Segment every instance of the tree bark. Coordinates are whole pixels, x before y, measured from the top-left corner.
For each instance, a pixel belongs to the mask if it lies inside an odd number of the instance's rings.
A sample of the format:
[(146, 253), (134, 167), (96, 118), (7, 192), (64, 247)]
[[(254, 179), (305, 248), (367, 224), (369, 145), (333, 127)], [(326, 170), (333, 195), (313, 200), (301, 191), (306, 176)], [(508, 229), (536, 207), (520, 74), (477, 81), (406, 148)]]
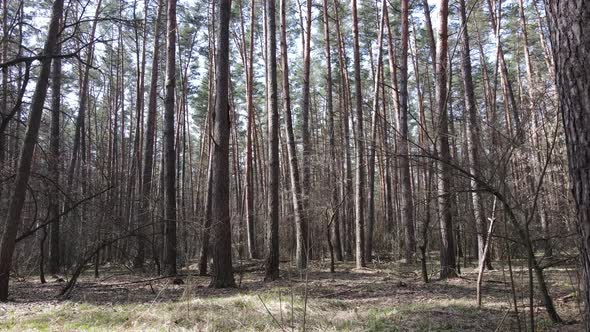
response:
[[(329, 181), (331, 188), (331, 205), (335, 208), (339, 201), (337, 181), (338, 177), (336, 165), (337, 158), (335, 140), (335, 126), (333, 102), (332, 76), (331, 55), (329, 16), (327, 0), (323, 0), (323, 13), (325, 45), (326, 67), (326, 104), (328, 119), (329, 149), (330, 160), (329, 167)], [(335, 257), (339, 261), (343, 261), (343, 255), (340, 237), (340, 221), (339, 214), (336, 210), (334, 213), (333, 226), (331, 235)]]
[(364, 198), (365, 173), (364, 164), (364, 141), (363, 128), (362, 89), (360, 61), (359, 40), (357, 5), (357, 0), (352, 0), (353, 38), (353, 49), (355, 84), (355, 97), (356, 125), (355, 141), (356, 145), (355, 200), (355, 223), (356, 245), (355, 256), (356, 254), (356, 267), (361, 268), (366, 265), (364, 251), (364, 228), (365, 224), (364, 207), (365, 203)]
[[(311, 59), (311, 26), (312, 0), (306, 0), (306, 17), (304, 31), (303, 35), (304, 39), (303, 58), (303, 80), (302, 103), (301, 115), (302, 117), (302, 146), (303, 150), (302, 157), (302, 201), (304, 214), (308, 214), (309, 204), (309, 200), (311, 192), (311, 158), (312, 148), (310, 128), (310, 102), (311, 104), (310, 87)], [(297, 262), (306, 265), (306, 262), (299, 261), (302, 254), (299, 250), (304, 248), (297, 245), (296, 252), (296, 258)]]
[(5, 228), (0, 245), (0, 301), (6, 301), (8, 297), (9, 276), (16, 242), (17, 231), (21, 222), (22, 210), (24, 204), (33, 161), (33, 156), (39, 132), (43, 110), (49, 84), (49, 79), (51, 68), (51, 56), (55, 54), (58, 41), (60, 22), (63, 11), (63, 0), (55, 0), (52, 7), (52, 14), (47, 37), (43, 50), (43, 54), (49, 56), (41, 60), (41, 65), (37, 83), (32, 99), (27, 130), (25, 135), (23, 144), (18, 161), (17, 171), (14, 186), (10, 197), (7, 215), (4, 222)]
[(448, 0), (443, 0), (440, 2), (439, 13), (438, 46), (437, 53), (436, 90), (436, 107), (439, 117), (439, 139), (440, 167), (441, 171), (439, 179), (439, 199), (441, 238), (440, 261), (441, 269), (439, 278), (444, 279), (456, 276), (456, 265), (455, 248), (453, 230), (453, 207), (451, 181), (452, 174), (452, 169), (449, 164), (451, 160), (451, 154), (449, 140), (447, 97), (448, 37)]
[(246, 221), (247, 235), (248, 255), (252, 258), (258, 258), (258, 252), (256, 248), (256, 235), (255, 231), (256, 219), (254, 204), (254, 179), (252, 157), (253, 159), (253, 128), (255, 124), (254, 104), (253, 100), (254, 70), (254, 44), (255, 12), (255, 1), (251, 0), (251, 13), (250, 40), (248, 52), (248, 56), (244, 56), (247, 60), (247, 106), (248, 114), (246, 144)]
[[(462, 63), (461, 70), (463, 82), (465, 108), (468, 120), (466, 122), (469, 165), (470, 172), (476, 177), (480, 177), (481, 165), (479, 151), (481, 144), (480, 138), (481, 132), (479, 128), (473, 80), (468, 29), (465, 0), (459, 0), (462, 31), (462, 38), (461, 59)], [(485, 260), (487, 267), (491, 269), (491, 263), (484, 255), (484, 251), (486, 240), (486, 218), (483, 204), (483, 200), (481, 186), (472, 178), (470, 182), (471, 196), (476, 229), (478, 256), (480, 263)]]
[(409, 111), (408, 104), (408, 67), (409, 27), (408, 21), (409, 15), (409, 0), (402, 0), (402, 24), (401, 39), (400, 70), (400, 96), (399, 127), (400, 132), (399, 147), (399, 154), (401, 157), (399, 161), (400, 168), (401, 210), (401, 222), (404, 228), (404, 248), (405, 258), (407, 262), (411, 262), (414, 258), (416, 247), (414, 228), (412, 183), (410, 171), (408, 140), (408, 115)]
[(285, 114), (285, 120), (287, 139), (287, 150), (289, 162), (289, 169), (295, 224), (295, 237), (296, 247), (295, 252), (297, 268), (304, 269), (307, 265), (307, 252), (308, 236), (307, 223), (304, 211), (304, 203), (302, 185), (300, 180), (300, 176), (297, 157), (297, 151), (294, 134), (290, 98), (288, 55), (286, 32), (287, 27), (286, 16), (286, 0), (281, 0), (280, 5), (280, 29), (281, 65), (283, 73), (282, 77), (283, 95), (283, 107)]
[(427, 33), (428, 45), (430, 49), (430, 53), (432, 64), (433, 72), (436, 73), (437, 54), (435, 38), (433, 29), (432, 24), (430, 12), (430, 7), (427, 0), (422, 0), (422, 4), (425, 20), (425, 25)]
[(279, 154), (279, 117), (278, 113), (277, 82), (276, 43), (275, 0), (266, 0), (267, 48), (266, 57), (267, 55), (267, 82), (266, 86), (268, 98), (267, 103), (267, 125), (269, 145), (268, 152), (268, 197), (267, 206), (269, 215), (268, 220), (266, 238), (266, 257), (265, 280), (270, 281), (275, 280), (279, 278), (279, 219), (280, 213), (279, 209), (280, 205), (279, 188), (280, 175)]
[[(397, 115), (399, 111), (399, 101), (397, 73), (395, 50), (395, 45), (392, 34), (387, 6), (385, 6), (383, 16), (384, 14), (385, 24), (387, 31), (388, 55), (388, 59), (390, 78), (393, 89), (392, 93), (393, 109), (392, 123), (390, 124), (387, 119), (387, 113), (383, 111), (383, 144), (386, 149), (385, 160), (385, 179), (386, 191), (385, 198), (386, 204), (387, 226), (386, 228), (389, 233), (394, 232), (393, 228), (395, 221), (395, 207), (393, 195), (392, 172), (390, 153), (396, 149), (390, 147), (389, 140), (389, 126), (397, 122)], [(392, 141), (392, 145), (395, 145), (395, 136)]]
[(174, 120), (175, 116), (176, 57), (176, 0), (168, 0), (167, 17), (166, 69), (165, 97), (164, 102), (165, 109), (164, 118), (164, 170), (165, 212), (164, 210), (165, 226), (165, 243), (164, 274), (174, 277), (177, 273), (177, 242), (176, 207), (176, 164)]
[[(50, 157), (49, 168), (49, 174), (54, 184), (53, 193), (53, 199), (50, 200), (48, 209), (50, 219), (55, 220), (49, 227), (49, 234), (50, 238), (49, 249), (49, 273), (54, 274), (58, 273), (60, 268), (60, 215), (59, 190), (58, 186), (60, 175), (60, 131), (61, 85), (61, 77), (62, 73), (61, 66), (61, 59), (55, 58), (52, 64), (52, 83), (51, 87), (52, 91), (51, 117), (50, 132), (50, 142), (49, 153)], [(56, 53), (61, 53), (61, 47), (59, 43), (56, 48)]]
[(217, 44), (217, 53), (215, 79), (216, 94), (213, 121), (212, 159), (211, 163), (212, 173), (212, 190), (211, 211), (213, 250), (213, 267), (211, 283), (211, 287), (220, 288), (235, 287), (232, 264), (231, 239), (231, 222), (229, 189), (230, 185), (229, 158), (230, 121), (229, 114), (229, 26), (231, 15), (231, 0), (219, 0), (219, 20)]
[(556, 81), (560, 107), (562, 112), (568, 155), (570, 177), (572, 192), (576, 207), (580, 244), (582, 267), (584, 277), (582, 297), (585, 303), (584, 313), (587, 330), (590, 330), (590, 194), (590, 167), (590, 105), (590, 56), (590, 2), (581, 0), (569, 1), (552, 1), (546, 0), (545, 4), (549, 18), (555, 65)]
[[(162, 28), (161, 19), (164, 7), (163, 0), (159, 1), (156, 17), (152, 58), (152, 63), (148, 103), (148, 110), (145, 134), (145, 141), (142, 183), (142, 195), (140, 212), (145, 217), (142, 219), (154, 220), (150, 212), (151, 206), (151, 197), (153, 177), (154, 152), (156, 132), (157, 110), (158, 85), (160, 36)], [(143, 264), (141, 256), (144, 254), (144, 244), (148, 234), (146, 229), (141, 228), (137, 231), (141, 234), (138, 243), (138, 257), (137, 261)], [(142, 240), (141, 236), (145, 237)]]
[(377, 143), (377, 139), (379, 116), (379, 101), (382, 76), (382, 47), (385, 19), (386, 2), (383, 2), (379, 26), (377, 46), (377, 66), (374, 72), (374, 80), (373, 113), (371, 121), (371, 135), (367, 166), (368, 166), (368, 211), (367, 224), (365, 230), (365, 259), (368, 263), (372, 260), (373, 242), (373, 232), (375, 221), (375, 173), (376, 171), (375, 162)]

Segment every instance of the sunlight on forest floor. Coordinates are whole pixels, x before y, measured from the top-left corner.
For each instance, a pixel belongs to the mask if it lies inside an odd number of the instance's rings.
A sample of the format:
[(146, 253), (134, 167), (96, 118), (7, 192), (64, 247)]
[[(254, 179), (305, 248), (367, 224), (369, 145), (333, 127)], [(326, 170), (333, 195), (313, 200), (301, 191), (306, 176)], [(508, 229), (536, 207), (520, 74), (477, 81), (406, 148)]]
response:
[[(249, 271), (242, 274), (236, 273), (236, 282), (241, 279), (241, 288), (219, 290), (207, 288), (209, 277), (187, 276), (189, 271), (183, 271), (185, 285), (172, 285), (167, 278), (143, 283), (153, 277), (138, 277), (121, 270), (104, 273), (98, 280), (89, 275), (83, 277), (69, 300), (59, 301), (55, 297), (61, 284), (50, 279), (48, 284), (42, 285), (35, 279), (11, 281), (13, 302), (0, 305), (0, 330), (82, 331), (100, 331), (126, 330), (131, 331), (203, 330), (208, 331), (289, 330), (332, 331), (337, 330), (390, 331), (517, 331), (516, 318), (510, 306), (511, 300), (508, 271), (502, 271), (501, 263), (495, 263), (496, 270), (485, 274), (482, 309), (477, 309), (475, 300), (476, 270), (472, 267), (463, 269), (462, 278), (445, 281), (434, 280), (427, 285), (421, 281), (418, 267), (396, 264), (372, 264), (364, 270), (355, 270), (350, 262), (337, 264), (335, 274), (330, 274), (324, 265), (314, 265), (306, 276), (298, 273), (289, 273), (288, 266), (283, 266), (283, 279), (269, 284), (262, 283), (261, 262), (248, 262), (243, 269)], [(571, 322), (579, 320), (578, 304), (572, 296), (572, 276), (576, 272), (566, 269), (547, 269), (547, 274), (550, 290), (558, 311), (564, 320)], [(535, 310), (537, 330), (578, 330), (582, 325), (553, 325), (545, 313), (541, 299), (537, 297)], [(526, 270), (514, 269), (521, 321), (527, 320), (521, 315), (528, 314), (528, 293), (521, 286), (527, 283)]]

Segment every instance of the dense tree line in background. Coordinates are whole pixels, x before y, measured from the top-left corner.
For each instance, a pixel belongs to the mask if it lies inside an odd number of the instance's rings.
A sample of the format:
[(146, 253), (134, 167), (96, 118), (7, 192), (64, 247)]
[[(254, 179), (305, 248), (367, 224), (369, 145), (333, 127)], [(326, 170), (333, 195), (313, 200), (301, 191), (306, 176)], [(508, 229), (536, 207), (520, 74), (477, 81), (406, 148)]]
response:
[[(8, 298), (9, 275), (59, 273), (73, 275), (63, 293), (67, 293), (84, 270), (93, 267), (96, 277), (104, 264), (123, 264), (139, 272), (176, 276), (196, 262), (201, 275), (211, 274), (214, 287), (235, 287), (232, 262), (254, 259), (264, 262), (266, 280), (278, 279), (280, 260), (289, 260), (300, 270), (317, 261), (354, 260), (360, 269), (376, 259), (420, 261), (425, 283), (433, 274), (445, 279), (459, 275), (463, 266), (479, 265), (480, 275), (496, 261), (526, 260), (529, 269), (530, 291), (540, 293), (551, 320), (559, 321), (544, 275), (544, 268), (577, 259), (581, 246), (584, 276), (588, 276), (589, 224), (588, 167), (589, 58), (588, 5), (583, 1), (560, 2), (483, 0), (429, 1), (308, 1), (231, 0), (209, 1), (155, 0), (1, 1), (0, 77), (0, 218), (3, 232), (0, 247), (0, 301)], [(569, 191), (568, 156), (574, 195)]]

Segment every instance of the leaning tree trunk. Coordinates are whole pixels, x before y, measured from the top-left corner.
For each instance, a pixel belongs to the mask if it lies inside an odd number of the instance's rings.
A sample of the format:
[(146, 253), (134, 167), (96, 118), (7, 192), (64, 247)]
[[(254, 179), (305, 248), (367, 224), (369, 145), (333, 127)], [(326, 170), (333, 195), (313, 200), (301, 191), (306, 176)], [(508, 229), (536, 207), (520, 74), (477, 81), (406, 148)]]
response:
[(12, 259), (16, 243), (16, 238), (22, 215), (22, 209), (24, 204), (33, 161), (33, 156), (39, 132), (43, 110), (48, 88), (51, 68), (51, 57), (55, 54), (58, 39), (60, 22), (63, 10), (63, 0), (56, 0), (52, 7), (52, 15), (46, 40), (43, 51), (45, 57), (40, 60), (41, 65), (37, 83), (32, 99), (27, 131), (25, 135), (23, 144), (18, 161), (17, 172), (12, 193), (10, 197), (7, 215), (4, 222), (5, 228), (0, 245), (0, 301), (6, 301), (8, 297), (9, 275), (12, 263)]
[(590, 106), (590, 56), (590, 2), (581, 0), (563, 1), (551, 1), (547, 0), (545, 4), (549, 18), (555, 64), (557, 91), (562, 112), (567, 145), (570, 175), (573, 196), (575, 200), (579, 230), (581, 255), (584, 279), (583, 285), (584, 290), (583, 295), (585, 306), (585, 317), (587, 329), (590, 329), (590, 194), (590, 167)]
[(231, 238), (231, 216), (229, 206), (230, 195), (229, 190), (230, 181), (229, 162), (229, 149), (230, 129), (229, 104), (229, 27), (231, 12), (231, 0), (220, 0), (219, 5), (219, 23), (217, 44), (216, 75), (215, 79), (216, 93), (214, 114), (211, 168), (212, 193), (211, 206), (211, 213), (213, 245), (212, 255), (213, 259), (211, 286), (217, 288), (236, 287), (233, 274), (232, 265)]
[(384, 28), (385, 20), (386, 2), (382, 3), (382, 11), (379, 25), (377, 55), (377, 66), (374, 72), (374, 87), (373, 110), (371, 122), (371, 135), (369, 143), (369, 149), (367, 166), (368, 178), (368, 209), (367, 224), (365, 228), (365, 260), (370, 263), (372, 259), (373, 243), (373, 232), (375, 221), (375, 176), (376, 164), (375, 160), (376, 156), (378, 124), (379, 120), (379, 102), (382, 74), (382, 49)]
[(283, 109), (285, 113), (285, 119), (287, 139), (287, 151), (289, 159), (289, 170), (293, 204), (293, 208), (295, 223), (296, 249), (296, 263), (299, 269), (305, 268), (307, 264), (307, 224), (304, 212), (304, 204), (302, 188), (297, 158), (297, 151), (294, 133), (290, 100), (288, 54), (286, 34), (287, 27), (286, 16), (286, 7), (285, 0), (280, 1), (280, 30), (281, 64), (283, 73), (282, 77), (283, 93)]

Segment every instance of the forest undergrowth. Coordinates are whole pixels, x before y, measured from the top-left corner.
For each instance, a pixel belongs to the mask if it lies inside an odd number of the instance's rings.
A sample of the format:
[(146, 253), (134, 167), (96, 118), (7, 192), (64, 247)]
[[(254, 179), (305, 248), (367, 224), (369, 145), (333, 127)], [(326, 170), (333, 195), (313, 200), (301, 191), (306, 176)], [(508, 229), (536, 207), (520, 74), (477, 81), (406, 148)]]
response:
[[(502, 262), (495, 262), (495, 270), (485, 272), (483, 285), (484, 303), (478, 310), (475, 295), (477, 272), (476, 264), (462, 268), (461, 277), (439, 282), (434, 274), (430, 283), (426, 284), (421, 280), (419, 265), (375, 262), (360, 270), (355, 269), (353, 263), (336, 263), (336, 273), (329, 273), (328, 263), (315, 262), (304, 274), (286, 264), (282, 264), (281, 280), (269, 283), (264, 283), (262, 261), (249, 261), (241, 263), (237, 276), (239, 287), (234, 289), (215, 289), (207, 287), (211, 279), (207, 276), (198, 276), (195, 265), (181, 271), (184, 284), (174, 285), (171, 278), (132, 274), (124, 267), (117, 266), (107, 267), (98, 279), (89, 272), (81, 277), (77, 286), (66, 300), (55, 297), (64, 283), (52, 276), (45, 285), (33, 277), (21, 277), (14, 281), (13, 301), (0, 304), (0, 330), (69, 331), (196, 331), (303, 331), (517, 331), (519, 320), (522, 330), (529, 330), (528, 284), (526, 262), (512, 260), (519, 316), (518, 321), (514, 310), (508, 267)], [(537, 331), (581, 331), (579, 308), (575, 295), (577, 273), (573, 267), (561, 266), (546, 269), (547, 280), (558, 311), (567, 323), (554, 325), (545, 313), (541, 298), (536, 298), (534, 311)], [(430, 270), (436, 271), (434, 264)]]

